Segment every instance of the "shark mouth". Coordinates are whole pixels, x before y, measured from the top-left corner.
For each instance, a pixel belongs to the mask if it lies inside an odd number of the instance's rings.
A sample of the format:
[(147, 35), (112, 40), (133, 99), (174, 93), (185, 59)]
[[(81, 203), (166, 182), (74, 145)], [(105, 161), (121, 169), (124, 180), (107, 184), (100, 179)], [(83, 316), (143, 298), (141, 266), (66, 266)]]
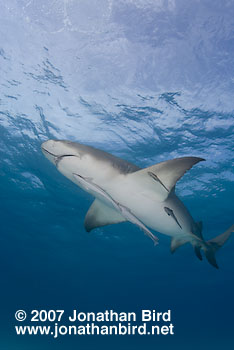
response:
[(46, 153), (54, 157), (55, 159), (55, 164), (57, 168), (58, 164), (63, 158), (68, 157), (78, 157), (77, 155), (71, 154), (59, 155), (61, 156), (56, 155), (42, 147), (42, 150)]
[(56, 157), (58, 156), (50, 152), (43, 147), (41, 147), (43, 151), (55, 157)]

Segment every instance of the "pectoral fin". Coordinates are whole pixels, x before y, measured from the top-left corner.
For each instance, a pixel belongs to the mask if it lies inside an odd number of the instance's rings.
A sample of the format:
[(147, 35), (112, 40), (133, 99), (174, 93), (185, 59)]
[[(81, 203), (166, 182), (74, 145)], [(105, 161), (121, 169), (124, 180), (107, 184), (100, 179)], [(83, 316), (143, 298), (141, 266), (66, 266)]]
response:
[(121, 214), (117, 212), (114, 208), (110, 207), (101, 201), (97, 199), (96, 198), (88, 211), (85, 218), (84, 225), (87, 232), (91, 232), (90, 231), (95, 228), (118, 223), (126, 221), (126, 220)]

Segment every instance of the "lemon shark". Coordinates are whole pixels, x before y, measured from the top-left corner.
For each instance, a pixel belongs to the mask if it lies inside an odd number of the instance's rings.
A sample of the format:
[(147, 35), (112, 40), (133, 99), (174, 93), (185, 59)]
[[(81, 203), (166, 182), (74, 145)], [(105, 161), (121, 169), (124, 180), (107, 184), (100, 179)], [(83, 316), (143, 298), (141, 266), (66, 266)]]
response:
[(41, 145), (42, 152), (57, 168), (61, 173), (77, 185), (95, 197), (94, 201), (86, 215), (84, 223), (85, 228), (88, 232), (98, 227), (129, 221), (136, 225), (157, 244), (159, 239), (149, 230), (151, 229), (171, 237), (171, 253), (182, 245), (189, 242), (193, 247), (197, 257), (202, 260), (201, 249), (209, 262), (214, 267), (218, 268), (215, 256), (216, 251), (223, 245), (234, 231), (234, 224), (222, 234), (210, 240), (205, 241), (202, 234), (202, 222), (196, 223), (187, 209), (175, 193), (176, 183), (192, 166), (205, 159), (196, 157), (185, 157), (168, 160), (143, 169), (127, 161), (106, 152), (93, 147), (74, 142), (63, 140), (48, 140)]

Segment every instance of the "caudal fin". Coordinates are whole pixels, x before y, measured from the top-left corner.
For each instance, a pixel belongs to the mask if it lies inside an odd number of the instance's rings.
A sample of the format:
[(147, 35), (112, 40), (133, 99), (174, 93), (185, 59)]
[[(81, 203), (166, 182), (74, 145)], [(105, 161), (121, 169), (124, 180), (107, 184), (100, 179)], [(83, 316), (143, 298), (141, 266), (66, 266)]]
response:
[(223, 245), (229, 238), (230, 237), (232, 232), (234, 232), (234, 225), (232, 225), (229, 229), (222, 234), (206, 242), (206, 246), (203, 249), (206, 257), (209, 263), (216, 268), (218, 268), (217, 261), (216, 263), (215, 253), (216, 253), (218, 249), (220, 249)]

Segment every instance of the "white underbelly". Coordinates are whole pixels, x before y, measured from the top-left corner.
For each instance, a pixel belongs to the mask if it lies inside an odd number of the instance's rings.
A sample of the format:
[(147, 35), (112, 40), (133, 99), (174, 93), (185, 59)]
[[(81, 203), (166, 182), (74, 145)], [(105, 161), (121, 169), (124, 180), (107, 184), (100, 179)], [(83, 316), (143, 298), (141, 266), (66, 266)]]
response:
[(110, 186), (105, 186), (105, 190), (112, 196), (112, 198), (116, 201), (130, 209), (131, 212), (141, 221), (147, 226), (152, 229), (163, 234), (171, 236), (177, 236), (184, 235), (185, 233), (172, 218), (168, 216), (164, 209), (165, 203), (160, 201), (157, 196), (149, 193), (142, 193), (135, 188), (131, 188), (129, 184), (118, 186), (117, 183), (114, 187), (113, 184)]
[[(98, 166), (96, 171), (92, 171), (92, 159), (88, 157), (82, 159), (83, 168), (81, 168), (78, 160), (73, 157), (67, 157), (58, 163), (58, 170), (72, 181), (76, 183), (74, 179), (73, 173), (77, 173), (85, 178), (86, 176), (93, 183), (97, 185), (112, 197), (113, 200), (125, 206), (143, 223), (150, 228), (163, 234), (171, 236), (181, 236), (189, 233), (189, 220), (183, 224), (183, 229), (176, 223), (174, 219), (165, 212), (165, 202), (160, 199), (155, 191), (147, 190), (136, 182), (132, 181), (131, 176), (119, 175), (115, 169), (106, 169), (102, 167), (100, 171)], [(100, 194), (96, 194), (83, 186), (83, 189), (98, 198), (100, 198)]]

